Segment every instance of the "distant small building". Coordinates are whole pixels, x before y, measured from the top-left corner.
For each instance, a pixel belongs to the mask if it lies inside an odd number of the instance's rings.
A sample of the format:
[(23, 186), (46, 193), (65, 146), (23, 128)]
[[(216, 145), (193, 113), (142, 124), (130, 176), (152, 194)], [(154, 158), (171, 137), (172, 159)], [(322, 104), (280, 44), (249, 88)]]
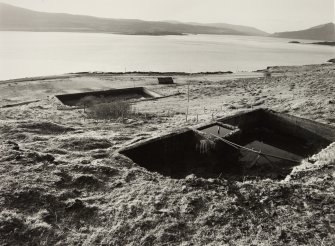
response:
[(271, 72), (268, 70), (266, 70), (262, 73), (264, 73), (264, 77), (269, 78), (271, 77)]
[(158, 77), (158, 80), (159, 84), (174, 84), (173, 78), (171, 77)]

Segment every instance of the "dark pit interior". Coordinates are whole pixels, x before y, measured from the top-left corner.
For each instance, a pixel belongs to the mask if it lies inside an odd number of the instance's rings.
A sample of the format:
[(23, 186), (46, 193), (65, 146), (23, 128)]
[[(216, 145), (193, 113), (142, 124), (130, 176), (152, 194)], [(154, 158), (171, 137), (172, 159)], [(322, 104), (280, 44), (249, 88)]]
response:
[(232, 126), (223, 124), (221, 123), (213, 123), (215, 124), (199, 128), (199, 130), (207, 134), (214, 135), (219, 137), (223, 137), (227, 136), (227, 135), (232, 133), (236, 128)]
[(160, 97), (160, 95), (154, 92), (150, 91), (143, 87), (134, 87), (136, 88), (115, 89), (111, 90), (97, 91), (78, 93), (71, 94), (55, 95), (64, 105), (73, 106), (81, 106), (89, 101), (102, 102), (106, 103), (107, 102), (134, 100), (146, 99), (151, 98)]
[(299, 164), (301, 160), (317, 153), (335, 140), (335, 129), (323, 124), (289, 115), (261, 109), (221, 119), (215, 123), (195, 129), (184, 129), (178, 132), (154, 139), (126, 148), (120, 152), (128, 157), (138, 164), (148, 169), (173, 178), (183, 178), (190, 174), (194, 174), (199, 177), (210, 178), (216, 178), (220, 177), (234, 180), (257, 179), (283, 179), (291, 172), (293, 167)]

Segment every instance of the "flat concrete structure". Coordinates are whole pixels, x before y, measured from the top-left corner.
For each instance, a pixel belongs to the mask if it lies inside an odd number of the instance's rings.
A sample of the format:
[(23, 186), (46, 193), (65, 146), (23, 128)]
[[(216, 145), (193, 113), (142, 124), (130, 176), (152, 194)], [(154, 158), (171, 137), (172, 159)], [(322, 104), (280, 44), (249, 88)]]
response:
[(87, 97), (93, 97), (103, 99), (108, 102), (108, 101), (127, 100), (137, 100), (153, 98), (157, 98), (161, 97), (161, 95), (147, 89), (143, 87), (133, 87), (135, 88), (113, 89), (109, 90), (95, 91), (78, 93), (58, 95), (54, 96), (65, 105), (72, 106), (78, 106), (78, 103), (83, 99)]
[(158, 77), (158, 80), (159, 84), (174, 84), (174, 81), (172, 77)]
[[(222, 118), (216, 121), (193, 128), (185, 128), (173, 133), (138, 143), (120, 150), (120, 153), (128, 157), (138, 164), (148, 169), (173, 178), (183, 178), (191, 173), (200, 177), (209, 178), (223, 177), (228, 179), (241, 180), (246, 178), (255, 179), (269, 178), (278, 179), (283, 179), (289, 174), (294, 166), (299, 165), (301, 160), (319, 152), (335, 140), (335, 129), (329, 126), (306, 119), (265, 109), (258, 109)], [(208, 131), (213, 127), (217, 128), (222, 127), (219, 133)]]

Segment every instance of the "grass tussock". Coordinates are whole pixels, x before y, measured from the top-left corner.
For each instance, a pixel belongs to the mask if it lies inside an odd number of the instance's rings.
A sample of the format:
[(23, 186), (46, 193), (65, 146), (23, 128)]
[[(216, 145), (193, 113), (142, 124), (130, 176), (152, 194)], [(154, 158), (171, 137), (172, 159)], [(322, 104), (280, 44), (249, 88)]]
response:
[(103, 97), (87, 96), (79, 100), (78, 105), (84, 108), (84, 110), (89, 118), (100, 120), (110, 120), (128, 117), (132, 115), (132, 108), (130, 102), (126, 100), (128, 98), (120, 98), (115, 100), (111, 100), (107, 98)]
[(132, 109), (130, 103), (125, 101), (114, 101), (116, 102), (104, 103), (94, 104), (88, 108), (87, 113), (88, 117), (91, 118), (101, 120), (111, 120), (130, 117), (132, 114)]

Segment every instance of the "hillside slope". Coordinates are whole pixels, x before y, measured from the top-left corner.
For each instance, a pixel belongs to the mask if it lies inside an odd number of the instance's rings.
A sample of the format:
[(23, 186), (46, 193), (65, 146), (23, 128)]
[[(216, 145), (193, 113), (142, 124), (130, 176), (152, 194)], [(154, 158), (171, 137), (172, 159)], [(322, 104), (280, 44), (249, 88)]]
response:
[(208, 24), (192, 23), (193, 24), (208, 26), (210, 27), (225, 28), (231, 29), (245, 33), (246, 35), (259, 36), (266, 36), (270, 35), (270, 34), (259, 29), (253, 27), (241, 25), (237, 25), (224, 23), (212, 23)]
[(328, 23), (321, 25), (317, 26), (307, 29), (298, 31), (286, 32), (279, 32), (274, 34), (273, 36), (278, 37), (286, 38), (301, 39), (320, 40), (335, 41), (335, 24), (333, 23)]
[(0, 3), (0, 30), (19, 31), (54, 31), (77, 32), (103, 32), (107, 33), (134, 34), (154, 35), (185, 34), (216, 34), (245, 35), (249, 35), (248, 33), (230, 28), (201, 25), (195, 25), (183, 23), (177, 23), (153, 21), (146, 21), (131, 19), (118, 19), (100, 18), (89, 16), (65, 14), (61, 13), (47, 13), (39, 12), (17, 7), (11, 5)]

